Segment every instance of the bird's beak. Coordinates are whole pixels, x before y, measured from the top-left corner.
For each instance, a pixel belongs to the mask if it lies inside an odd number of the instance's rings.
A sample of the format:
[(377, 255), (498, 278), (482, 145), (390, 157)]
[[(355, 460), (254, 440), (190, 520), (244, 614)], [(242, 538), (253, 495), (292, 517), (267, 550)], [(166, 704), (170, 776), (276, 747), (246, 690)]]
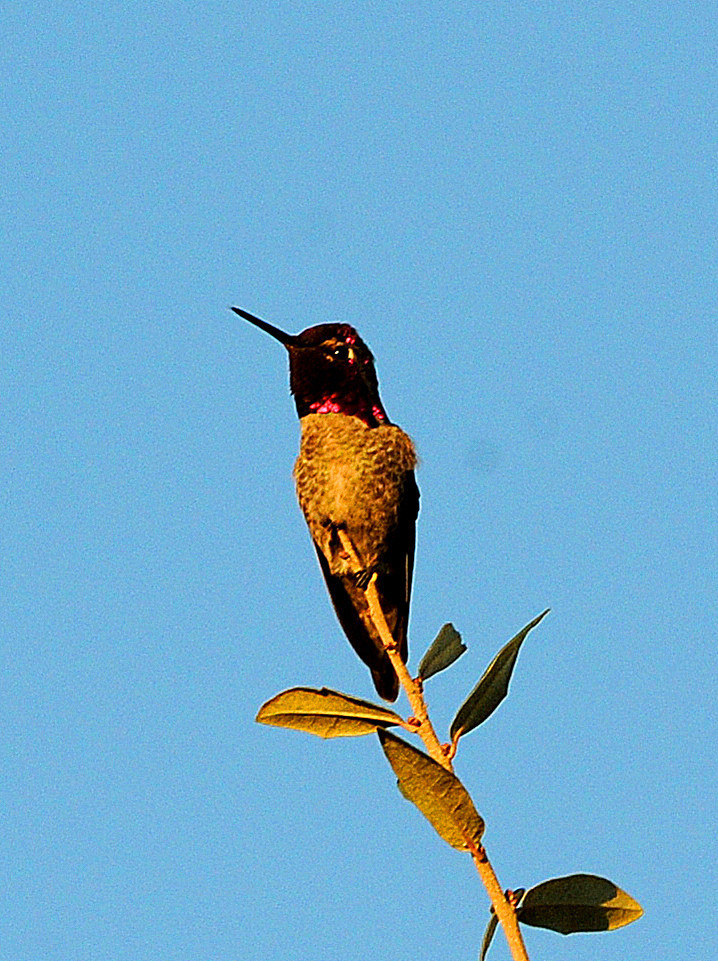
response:
[(285, 332), (261, 319), (242, 309), (237, 307), (230, 308), (238, 315), (269, 334), (281, 343), (288, 349), (296, 344), (296, 337)]

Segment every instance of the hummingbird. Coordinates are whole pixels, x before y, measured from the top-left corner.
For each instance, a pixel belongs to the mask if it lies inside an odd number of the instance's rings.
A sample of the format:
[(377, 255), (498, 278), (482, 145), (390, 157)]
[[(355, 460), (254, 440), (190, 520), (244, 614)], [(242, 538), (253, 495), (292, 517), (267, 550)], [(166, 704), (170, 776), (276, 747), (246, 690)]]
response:
[[(231, 310), (284, 344), (289, 356), (290, 385), (301, 427), (300, 451), (293, 471), (299, 503), (309, 529), (328, 591), (341, 627), (358, 656), (369, 667), (377, 693), (388, 702), (396, 700), (399, 681), (370, 615), (364, 589), (374, 575), (381, 607), (403, 662), (408, 656), (407, 632), (415, 547), (415, 525), (419, 507), (419, 493), (414, 474), (417, 458), (413, 442), (401, 428), (391, 423), (380, 398), (373, 355), (356, 330), (348, 324), (329, 323), (313, 326), (293, 336), (236, 306)], [(344, 550), (338, 532), (345, 531), (354, 547), (360, 566)]]

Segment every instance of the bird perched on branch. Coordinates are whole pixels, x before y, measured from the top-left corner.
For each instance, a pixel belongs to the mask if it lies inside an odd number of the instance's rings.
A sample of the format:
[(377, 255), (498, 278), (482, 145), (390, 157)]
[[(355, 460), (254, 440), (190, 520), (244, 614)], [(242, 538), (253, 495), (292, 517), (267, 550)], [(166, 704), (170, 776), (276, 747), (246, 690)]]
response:
[[(301, 426), (301, 447), (293, 472), (298, 496), (339, 622), (356, 653), (370, 669), (377, 692), (389, 702), (397, 699), (398, 679), (368, 610), (365, 589), (373, 576), (384, 616), (403, 662), (407, 662), (407, 631), (415, 545), (415, 524), (419, 507), (419, 493), (415, 480), (416, 455), (413, 442), (403, 430), (390, 422), (380, 398), (373, 356), (355, 329), (347, 324), (325, 324), (314, 326), (292, 336), (240, 308), (232, 307), (237, 314), (277, 339), (289, 351), (290, 385)], [(352, 544), (355, 557), (344, 548), (343, 538)]]

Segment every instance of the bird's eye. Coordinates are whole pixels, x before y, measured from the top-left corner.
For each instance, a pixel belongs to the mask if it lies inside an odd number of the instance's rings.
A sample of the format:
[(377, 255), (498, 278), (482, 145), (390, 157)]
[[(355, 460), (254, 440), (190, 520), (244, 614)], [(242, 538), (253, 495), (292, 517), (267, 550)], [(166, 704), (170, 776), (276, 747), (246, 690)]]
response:
[(352, 355), (352, 351), (346, 345), (340, 344), (333, 348), (331, 351), (332, 356), (339, 360), (349, 360)]

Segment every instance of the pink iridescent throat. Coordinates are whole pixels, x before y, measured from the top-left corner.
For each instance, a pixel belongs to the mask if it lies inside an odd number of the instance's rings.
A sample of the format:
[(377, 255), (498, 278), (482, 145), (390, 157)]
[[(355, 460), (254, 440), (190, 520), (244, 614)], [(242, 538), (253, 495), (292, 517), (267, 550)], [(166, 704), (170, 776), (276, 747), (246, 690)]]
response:
[(335, 393), (326, 398), (310, 404), (310, 411), (317, 414), (338, 413), (357, 417), (370, 427), (374, 427), (381, 423), (387, 422), (388, 418), (380, 402), (376, 402), (371, 404), (362, 398), (344, 396), (340, 399)]

